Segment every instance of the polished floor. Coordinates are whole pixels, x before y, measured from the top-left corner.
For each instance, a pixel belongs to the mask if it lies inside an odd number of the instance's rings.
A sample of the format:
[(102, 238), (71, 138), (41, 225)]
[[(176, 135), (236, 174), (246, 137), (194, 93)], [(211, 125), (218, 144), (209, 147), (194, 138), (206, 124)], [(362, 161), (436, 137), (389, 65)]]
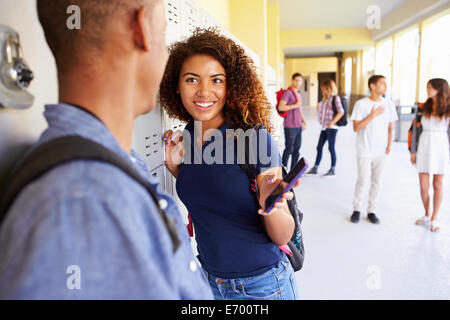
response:
[[(337, 174), (336, 178), (304, 177), (300, 186), (296, 189), (299, 205), (304, 214), (304, 234), (306, 253), (304, 269), (296, 273), (302, 299), (450, 299), (450, 180), (447, 175), (444, 184), (444, 202), (440, 210), (441, 232), (433, 233), (424, 227), (414, 225), (415, 220), (424, 214), (423, 207), (420, 199), (418, 174), (409, 161), (409, 154), (406, 143), (394, 143), (385, 172), (377, 214), (382, 222), (378, 225), (372, 225), (363, 215), (359, 224), (352, 224), (349, 220), (352, 210), (352, 203), (356, 172), (355, 134), (350, 125), (339, 131), (337, 137)], [(303, 135), (301, 153), (311, 164), (315, 161), (315, 149), (320, 130), (314, 110), (307, 109), (305, 113), (307, 118), (308, 126)], [(323, 158), (319, 171), (324, 174), (330, 167), (330, 158), (326, 143)]]

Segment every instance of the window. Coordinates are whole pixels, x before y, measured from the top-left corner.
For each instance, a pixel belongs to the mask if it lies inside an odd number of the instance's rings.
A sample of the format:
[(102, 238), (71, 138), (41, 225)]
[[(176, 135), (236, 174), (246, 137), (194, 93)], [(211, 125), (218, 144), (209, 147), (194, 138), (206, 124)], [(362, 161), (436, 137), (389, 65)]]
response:
[(449, 81), (450, 79), (450, 43), (447, 38), (448, 36), (448, 30), (450, 30), (450, 14), (447, 14), (430, 23), (425, 22), (422, 32), (421, 60), (419, 97), (419, 101), (424, 102), (427, 97), (426, 85), (429, 80), (433, 78), (443, 78)]
[(386, 77), (388, 83), (391, 83), (392, 67), (392, 57), (393, 41), (392, 39), (388, 39), (377, 44), (376, 49), (376, 56), (375, 63), (376, 61), (375, 69), (375, 73), (382, 75)]
[(394, 65), (393, 94), (398, 98), (401, 105), (414, 105), (416, 97), (417, 75), (417, 65), (419, 41), (419, 36), (418, 29), (417, 27), (395, 37), (394, 50)]

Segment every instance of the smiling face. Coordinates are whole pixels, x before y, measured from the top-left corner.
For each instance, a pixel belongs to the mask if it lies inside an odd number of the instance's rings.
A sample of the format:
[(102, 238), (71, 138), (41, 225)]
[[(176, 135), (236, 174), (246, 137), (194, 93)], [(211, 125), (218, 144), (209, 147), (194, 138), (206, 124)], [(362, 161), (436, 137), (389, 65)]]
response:
[(197, 121), (201, 121), (210, 128), (219, 128), (225, 121), (223, 109), (226, 101), (226, 72), (222, 65), (215, 59), (209, 56), (203, 55), (195, 55), (185, 60), (180, 71), (178, 86), (178, 91), (184, 106), (190, 115)]

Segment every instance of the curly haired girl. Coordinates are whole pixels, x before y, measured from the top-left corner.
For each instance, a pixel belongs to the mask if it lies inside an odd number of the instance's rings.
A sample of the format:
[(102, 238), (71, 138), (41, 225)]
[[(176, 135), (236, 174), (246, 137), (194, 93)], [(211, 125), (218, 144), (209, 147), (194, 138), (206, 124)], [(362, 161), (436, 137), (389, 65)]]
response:
[[(172, 45), (166, 71), (160, 87), (160, 102), (170, 116), (188, 123), (183, 133), (167, 131), (165, 135), (167, 169), (177, 178), (176, 187), (177, 193), (189, 211), (194, 225), (200, 260), (207, 276), (216, 299), (295, 299), (297, 292), (296, 282), (292, 267), (283, 251), (278, 248), (290, 241), (294, 228), (294, 222), (287, 206), (286, 199), (292, 199), (293, 194), (288, 191), (270, 212), (265, 212), (264, 201), (281, 179), (281, 158), (275, 142), (270, 134), (271, 128), (269, 119), (271, 108), (259, 79), (253, 62), (235, 42), (223, 36), (215, 29), (197, 29), (189, 39)], [(235, 131), (250, 132), (250, 141), (256, 142), (257, 150), (269, 150), (267, 160), (258, 152), (256, 163), (258, 199), (249, 187), (249, 179), (238, 163), (239, 154), (243, 149), (238, 147)], [(207, 160), (204, 156), (208, 151), (214, 158), (213, 162)], [(201, 159), (194, 163), (187, 158), (199, 155)], [(179, 163), (175, 159), (180, 154), (185, 162)], [(196, 132), (200, 132), (201, 137), (196, 140)]]

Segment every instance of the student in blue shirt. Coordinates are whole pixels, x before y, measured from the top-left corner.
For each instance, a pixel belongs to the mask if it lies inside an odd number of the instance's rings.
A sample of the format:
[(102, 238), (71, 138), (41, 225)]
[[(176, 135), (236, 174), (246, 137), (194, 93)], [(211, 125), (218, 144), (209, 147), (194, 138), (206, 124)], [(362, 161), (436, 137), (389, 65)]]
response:
[(165, 26), (164, 5), (162, 0), (127, 0), (126, 5), (117, 5), (117, 1), (86, 0), (79, 3), (82, 14), (81, 30), (69, 30), (66, 26), (66, 1), (37, 0), (39, 18), (50, 48), (54, 54), (58, 72), (60, 104), (46, 106), (45, 115), (49, 126), (38, 141), (37, 145), (58, 137), (76, 135), (92, 140), (111, 150), (134, 166), (148, 181), (157, 193), (161, 207), (175, 220), (181, 244), (174, 253), (170, 237), (159, 215), (154, 201), (143, 187), (118, 168), (102, 162), (78, 160), (56, 167), (24, 188), (16, 199), (2, 223), (0, 231), (0, 299), (212, 299), (211, 289), (192, 251), (186, 229), (173, 199), (160, 188), (158, 180), (151, 175), (144, 162), (131, 148), (134, 119), (154, 108), (159, 85), (167, 58), (164, 33)]
[[(285, 254), (279, 247), (290, 241), (294, 228), (294, 221), (287, 207), (286, 199), (291, 199), (293, 195), (289, 191), (270, 213), (264, 211), (264, 201), (281, 179), (282, 171), (281, 157), (275, 142), (270, 134), (271, 129), (269, 118), (271, 108), (250, 58), (246, 56), (244, 51), (231, 40), (222, 36), (215, 30), (197, 30), (192, 37), (172, 47), (165, 73), (160, 88), (160, 99), (162, 105), (170, 115), (188, 123), (183, 133), (169, 131), (165, 133), (166, 149), (166, 166), (177, 179), (176, 185), (177, 193), (187, 208), (193, 221), (200, 260), (207, 274), (215, 299), (296, 299), (298, 295), (294, 272)], [(240, 167), (238, 159), (243, 156), (244, 148), (237, 137), (239, 130), (250, 138), (249, 149), (256, 151), (257, 187), (259, 191), (259, 201), (250, 187), (250, 179)]]

